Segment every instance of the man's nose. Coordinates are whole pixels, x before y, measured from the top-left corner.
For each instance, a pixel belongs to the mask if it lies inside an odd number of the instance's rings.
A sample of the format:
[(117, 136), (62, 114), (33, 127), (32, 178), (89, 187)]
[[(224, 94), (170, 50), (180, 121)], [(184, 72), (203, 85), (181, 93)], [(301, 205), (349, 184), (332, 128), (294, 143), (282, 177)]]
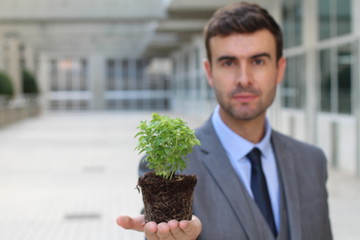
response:
[(237, 71), (236, 80), (236, 84), (243, 85), (241, 86), (246, 86), (250, 85), (253, 81), (252, 71), (250, 66), (247, 64), (241, 64), (238, 69)]

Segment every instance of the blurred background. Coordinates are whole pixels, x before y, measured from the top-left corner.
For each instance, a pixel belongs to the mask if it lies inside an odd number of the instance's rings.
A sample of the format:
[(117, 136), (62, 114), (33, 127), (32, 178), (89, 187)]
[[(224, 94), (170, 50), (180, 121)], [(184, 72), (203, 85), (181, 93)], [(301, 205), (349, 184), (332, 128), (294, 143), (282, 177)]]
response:
[[(0, 240), (25, 239), (143, 239), (141, 234), (124, 231), (115, 226), (115, 217), (121, 214), (138, 214), (141, 205), (141, 197), (134, 188), (136, 184), (136, 172), (139, 156), (133, 150), (135, 129), (139, 121), (150, 118), (151, 112), (155, 111), (185, 118), (193, 128), (206, 120), (216, 104), (215, 96), (207, 84), (202, 64), (205, 54), (202, 33), (203, 27), (215, 10), (234, 0), (0, 0)], [(330, 174), (329, 187), (331, 213), (335, 236), (339, 239), (360, 239), (359, 221), (360, 205), (357, 200), (360, 196), (360, 75), (359, 71), (360, 1), (354, 0), (250, 0), (267, 8), (281, 25), (284, 32), (285, 49), (288, 65), (284, 81), (278, 89), (277, 99), (268, 114), (274, 128), (286, 134), (321, 147), (328, 157)]]

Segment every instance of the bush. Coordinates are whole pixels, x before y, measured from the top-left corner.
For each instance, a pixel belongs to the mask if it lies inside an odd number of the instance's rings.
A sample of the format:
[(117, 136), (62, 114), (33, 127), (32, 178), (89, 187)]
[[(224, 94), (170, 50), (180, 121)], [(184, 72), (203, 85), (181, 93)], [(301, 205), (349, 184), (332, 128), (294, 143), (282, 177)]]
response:
[(14, 91), (11, 79), (10, 78), (6, 73), (2, 72), (0, 72), (0, 95), (3, 95), (9, 98), (13, 96), (14, 95)]
[(39, 92), (37, 82), (34, 76), (28, 71), (24, 69), (23, 71), (22, 69), (22, 74), (23, 92), (25, 94), (38, 94)]
[(200, 141), (196, 138), (194, 130), (190, 129), (182, 119), (178, 118), (173, 119), (165, 115), (162, 116), (153, 112), (151, 121), (141, 121), (138, 127), (139, 131), (134, 137), (138, 137), (138, 144), (136, 148), (140, 153), (146, 153), (146, 158), (148, 169), (154, 169), (156, 175), (163, 177), (165, 179), (172, 179), (177, 170), (182, 171), (186, 168), (187, 154), (191, 153), (194, 146), (196, 145), (200, 145)]

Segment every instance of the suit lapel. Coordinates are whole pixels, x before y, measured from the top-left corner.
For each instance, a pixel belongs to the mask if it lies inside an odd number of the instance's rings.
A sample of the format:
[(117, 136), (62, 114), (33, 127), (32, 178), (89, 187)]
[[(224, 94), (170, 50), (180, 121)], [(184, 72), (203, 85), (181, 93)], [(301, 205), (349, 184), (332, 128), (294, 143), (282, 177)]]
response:
[(206, 154), (202, 160), (205, 167), (223, 193), (231, 207), (236, 215), (239, 222), (247, 236), (252, 239), (260, 239), (259, 233), (257, 227), (252, 211), (253, 207), (251, 204), (249, 195), (242, 182), (237, 175), (228, 159), (227, 159), (225, 151), (214, 130), (210, 121), (209, 120), (203, 129), (203, 134), (199, 135), (202, 144), (201, 147)]
[(288, 147), (286, 141), (281, 141), (281, 135), (275, 131), (272, 132), (272, 143), (273, 149), (277, 162), (279, 178), (282, 186), (282, 193), (284, 197), (288, 214), (288, 218), (290, 234), (292, 240), (302, 239), (301, 232), (300, 206), (298, 191), (298, 184), (296, 176), (296, 171), (294, 165), (294, 158), (290, 152)]

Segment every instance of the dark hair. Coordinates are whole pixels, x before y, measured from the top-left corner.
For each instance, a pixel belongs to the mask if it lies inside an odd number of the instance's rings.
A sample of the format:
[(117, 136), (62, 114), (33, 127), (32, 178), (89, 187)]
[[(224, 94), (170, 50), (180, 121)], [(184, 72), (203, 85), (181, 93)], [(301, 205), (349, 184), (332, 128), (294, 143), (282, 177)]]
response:
[(239, 2), (221, 8), (216, 11), (208, 22), (204, 29), (205, 45), (209, 61), (211, 61), (210, 39), (213, 37), (218, 35), (223, 36), (227, 36), (233, 33), (253, 33), (260, 30), (265, 29), (269, 30), (274, 36), (276, 43), (276, 56), (278, 60), (282, 57), (283, 45), (283, 39), (282, 32), (279, 26), (267, 10), (256, 4), (251, 4), (243, 2)]

